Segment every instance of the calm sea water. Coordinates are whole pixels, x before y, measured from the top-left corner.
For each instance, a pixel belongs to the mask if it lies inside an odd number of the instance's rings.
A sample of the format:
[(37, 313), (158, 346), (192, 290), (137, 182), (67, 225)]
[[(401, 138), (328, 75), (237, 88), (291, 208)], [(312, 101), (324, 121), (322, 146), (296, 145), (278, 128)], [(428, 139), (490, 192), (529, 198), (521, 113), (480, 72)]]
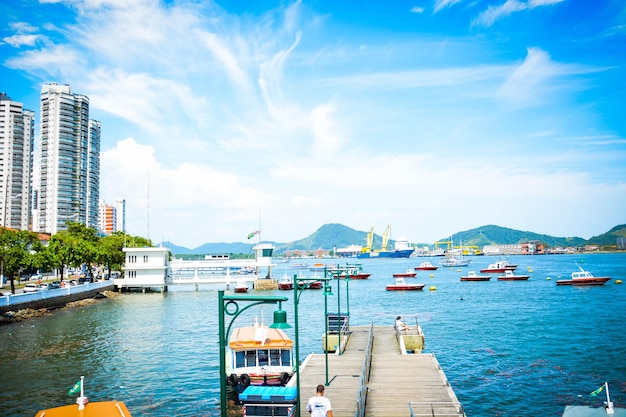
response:
[[(349, 283), (349, 307), (346, 303), (346, 285), (342, 280), (339, 298), (336, 280), (328, 304), (329, 311), (350, 310), (352, 325), (392, 325), (394, 317), (400, 313), (410, 323), (418, 319), (426, 335), (426, 352), (435, 353), (468, 416), (560, 416), (566, 404), (601, 404), (602, 398), (589, 397), (589, 393), (608, 380), (615, 406), (626, 407), (626, 285), (615, 285), (615, 279), (626, 280), (626, 254), (527, 256), (512, 257), (511, 262), (519, 264), (518, 274), (532, 268), (531, 279), (525, 282), (459, 282), (459, 277), (468, 270), (478, 270), (497, 259), (490, 257), (474, 257), (469, 268), (441, 268), (436, 271), (420, 271), (414, 281), (427, 284), (424, 292), (385, 292), (385, 285), (393, 281), (390, 274), (417, 266), (422, 259), (384, 260), (363, 260), (364, 271), (372, 273), (371, 279)], [(83, 308), (56, 312), (47, 317), (0, 327), (0, 416), (34, 416), (38, 409), (73, 403), (66, 391), (84, 374), (86, 391), (91, 400), (119, 399), (125, 401), (134, 416), (219, 416), (217, 291), (188, 291), (178, 288), (164, 294), (127, 294)], [(321, 352), (324, 303), (321, 291), (303, 291), (299, 304), (301, 356)], [(555, 279), (569, 276), (578, 262), (597, 276), (608, 275), (614, 278), (602, 287), (556, 287)], [(236, 320), (237, 325), (248, 325), (256, 315), (270, 323), (274, 306), (254, 307)], [(275, 291), (260, 294), (286, 295), (291, 299), (283, 305), (293, 325), (292, 292)], [(276, 275), (297, 273), (286, 265), (277, 267)]]

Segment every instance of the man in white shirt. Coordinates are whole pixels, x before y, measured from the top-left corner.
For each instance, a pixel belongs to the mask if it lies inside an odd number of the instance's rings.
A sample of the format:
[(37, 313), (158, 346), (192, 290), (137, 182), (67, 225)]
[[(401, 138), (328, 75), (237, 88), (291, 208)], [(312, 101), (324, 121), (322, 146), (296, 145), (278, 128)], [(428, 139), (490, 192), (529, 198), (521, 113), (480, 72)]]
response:
[(408, 326), (402, 321), (401, 316), (397, 316), (395, 324), (396, 330), (399, 332), (410, 330)]
[(324, 395), (324, 385), (321, 384), (316, 387), (316, 396), (309, 398), (307, 405), (307, 409), (311, 415), (311, 417), (333, 417), (330, 401)]

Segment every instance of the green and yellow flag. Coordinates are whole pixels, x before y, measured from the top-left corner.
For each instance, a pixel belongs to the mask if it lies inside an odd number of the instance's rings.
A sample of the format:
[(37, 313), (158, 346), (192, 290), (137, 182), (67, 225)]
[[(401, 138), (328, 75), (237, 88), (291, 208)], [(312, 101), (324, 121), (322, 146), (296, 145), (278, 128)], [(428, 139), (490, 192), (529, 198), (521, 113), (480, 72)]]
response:
[(592, 396), (596, 396), (601, 393), (604, 388), (604, 385), (600, 387), (594, 391), (589, 394)]
[(74, 386), (68, 391), (68, 395), (75, 395), (81, 392), (81, 380), (78, 380)]

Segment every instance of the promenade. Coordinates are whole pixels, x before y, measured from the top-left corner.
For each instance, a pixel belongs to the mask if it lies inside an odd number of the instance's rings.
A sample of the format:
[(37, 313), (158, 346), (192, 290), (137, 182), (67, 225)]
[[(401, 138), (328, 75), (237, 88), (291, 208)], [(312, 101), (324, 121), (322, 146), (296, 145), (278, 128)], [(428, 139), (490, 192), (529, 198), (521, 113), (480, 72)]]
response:
[[(372, 343), (368, 350), (370, 339), (370, 326), (351, 327), (349, 339), (342, 355), (328, 354), (328, 383), (325, 394), (331, 401), (334, 417), (358, 417), (421, 416), (442, 417), (465, 416), (461, 405), (458, 400), (436, 358), (431, 354), (402, 354), (396, 336), (394, 328), (390, 326), (372, 326)], [(305, 404), (309, 397), (315, 395), (316, 385), (326, 383), (326, 354), (310, 354), (301, 365), (300, 381), (302, 406), (300, 412), (300, 417), (309, 417)], [(290, 385), (295, 384), (295, 378), (291, 378)]]

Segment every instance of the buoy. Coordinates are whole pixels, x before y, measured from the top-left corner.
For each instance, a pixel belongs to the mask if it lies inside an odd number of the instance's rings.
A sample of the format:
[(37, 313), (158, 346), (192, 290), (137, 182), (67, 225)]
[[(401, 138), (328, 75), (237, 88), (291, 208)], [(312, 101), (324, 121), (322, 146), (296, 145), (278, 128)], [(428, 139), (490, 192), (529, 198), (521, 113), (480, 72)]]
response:
[(622, 280), (620, 279), (616, 280), (615, 279), (615, 284), (622, 284)]
[(459, 269), (457, 269), (457, 272), (461, 272), (461, 270)]
[(551, 280), (551, 277), (546, 277), (546, 280)]
[(434, 274), (430, 274), (430, 278), (433, 278), (434, 276)]
[(436, 286), (430, 286), (430, 291), (435, 291), (436, 290)]

